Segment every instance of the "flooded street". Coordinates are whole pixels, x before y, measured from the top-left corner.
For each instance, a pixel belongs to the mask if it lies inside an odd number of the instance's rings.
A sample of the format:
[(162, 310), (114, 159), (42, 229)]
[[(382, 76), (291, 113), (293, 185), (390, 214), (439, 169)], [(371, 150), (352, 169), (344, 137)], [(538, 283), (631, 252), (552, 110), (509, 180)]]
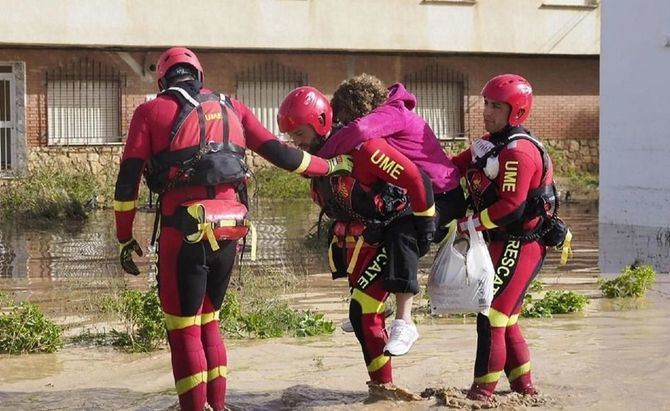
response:
[[(636, 302), (593, 298), (584, 313), (559, 316), (552, 319), (521, 319), (523, 330), (530, 345), (535, 381), (547, 409), (669, 409), (670, 351), (667, 334), (670, 327), (670, 277), (661, 274), (647, 298)], [(229, 339), (229, 407), (242, 410), (289, 409), (351, 410), (434, 409), (437, 403), (435, 398), (410, 404), (385, 401), (367, 404), (366, 369), (355, 337), (337, 328), (333, 335), (298, 339), (290, 338), (250, 341)], [(0, 357), (0, 409), (166, 410), (176, 402), (167, 349), (149, 354), (126, 354), (108, 349), (67, 346), (58, 353)], [(96, 301), (96, 295), (126, 281), (136, 288), (145, 288), (149, 259), (143, 260), (141, 278), (124, 277), (117, 263), (112, 216), (101, 213), (85, 226), (45, 231), (0, 226), (0, 290), (41, 305), (49, 315), (61, 322), (81, 321)], [(305, 247), (305, 236), (319, 214), (307, 201), (260, 207), (254, 210), (259, 231), (259, 260), (250, 267), (265, 264), (292, 271), (301, 278), (300, 284), (284, 296), (295, 308), (320, 310), (337, 323), (346, 316), (348, 291), (345, 280), (331, 281), (323, 257), (324, 251)], [(475, 318), (450, 319), (422, 317), (418, 325), (421, 337), (408, 356), (393, 358), (395, 383), (419, 393), (427, 388), (454, 387), (465, 390), (471, 382), (476, 343)], [(565, 205), (561, 213), (574, 229), (575, 258), (565, 267), (558, 267), (558, 252), (550, 253), (540, 278), (546, 289), (571, 289), (593, 297), (600, 296), (596, 286), (598, 245), (596, 204)], [(152, 214), (139, 215), (136, 233), (143, 245), (149, 240)], [(509, 386), (503, 377), (498, 388), (503, 401)], [(426, 259), (420, 276), (425, 281), (430, 260)], [(501, 409), (517, 408), (503, 405)]]

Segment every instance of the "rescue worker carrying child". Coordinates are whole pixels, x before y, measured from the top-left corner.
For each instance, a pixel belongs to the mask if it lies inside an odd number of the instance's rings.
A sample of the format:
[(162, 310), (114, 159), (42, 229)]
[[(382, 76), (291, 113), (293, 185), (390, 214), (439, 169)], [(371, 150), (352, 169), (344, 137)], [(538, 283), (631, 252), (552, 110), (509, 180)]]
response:
[[(349, 152), (353, 159), (353, 168), (351, 176), (312, 179), (312, 197), (334, 221), (330, 231), (329, 261), (334, 278), (347, 276), (352, 290), (349, 317), (362, 349), (371, 385), (392, 385), (393, 380), (390, 356), (385, 355), (385, 346), (388, 338), (384, 323), (385, 301), (393, 289), (387, 288), (388, 270), (402, 267), (390, 267), (388, 251), (383, 243), (384, 233), (392, 224), (406, 235), (405, 254), (397, 256), (394, 263), (416, 271), (420, 247), (427, 249), (435, 229), (433, 194), (430, 179), (411, 161), (381, 138), (367, 140)], [(300, 148), (317, 154), (331, 132), (333, 113), (327, 98), (314, 87), (301, 87), (292, 91), (281, 103), (278, 115), (279, 130), (288, 134)], [(391, 279), (391, 283), (413, 292), (418, 290), (416, 279)], [(414, 398), (411, 393), (406, 392), (407, 396)]]

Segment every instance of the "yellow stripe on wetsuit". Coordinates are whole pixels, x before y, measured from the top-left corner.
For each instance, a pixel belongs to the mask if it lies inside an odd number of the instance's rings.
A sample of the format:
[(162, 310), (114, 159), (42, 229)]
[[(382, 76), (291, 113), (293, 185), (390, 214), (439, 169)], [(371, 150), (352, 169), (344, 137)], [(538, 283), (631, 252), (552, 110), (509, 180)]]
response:
[(137, 200), (123, 201), (114, 200), (113, 204), (114, 210), (114, 211), (119, 212), (123, 212), (132, 210), (137, 208)]
[(308, 167), (311, 162), (311, 155), (308, 153), (303, 151), (303, 156), (301, 162), (301, 163), (297, 168), (292, 171), (294, 173), (301, 174), (305, 171), (306, 171)]

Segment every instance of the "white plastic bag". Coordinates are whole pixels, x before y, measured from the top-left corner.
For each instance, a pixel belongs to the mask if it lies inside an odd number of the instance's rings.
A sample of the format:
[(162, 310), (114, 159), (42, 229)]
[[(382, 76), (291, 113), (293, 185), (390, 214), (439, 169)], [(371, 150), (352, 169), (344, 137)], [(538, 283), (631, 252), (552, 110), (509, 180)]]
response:
[[(460, 291), (460, 285), (466, 276), (465, 257), (465, 251), (467, 251), (467, 238), (462, 243), (459, 238), (459, 244), (455, 245), (456, 232), (455, 221), (450, 228), (447, 236), (437, 253), (430, 272), (427, 287), (427, 291), (430, 299), (431, 311), (432, 314), (441, 314), (451, 312), (450, 307), (458, 299)], [(465, 247), (460, 246), (465, 243)]]
[(470, 245), (465, 256), (461, 246), (462, 239), (456, 240), (456, 230), (450, 233), (438, 252), (430, 272), (427, 289), (430, 298), (431, 314), (482, 312), (489, 308), (493, 297), (493, 279), (494, 269), (485, 243), (482, 234), (474, 229), (474, 224), (469, 220)]
[(466, 257), (466, 269), (469, 282), (476, 284), (476, 293), (473, 298), (477, 305), (477, 312), (486, 312), (490, 307), (493, 297), (493, 285), (495, 270), (485, 241), (481, 232), (476, 231), (471, 217), (467, 221), (470, 240), (470, 245)]

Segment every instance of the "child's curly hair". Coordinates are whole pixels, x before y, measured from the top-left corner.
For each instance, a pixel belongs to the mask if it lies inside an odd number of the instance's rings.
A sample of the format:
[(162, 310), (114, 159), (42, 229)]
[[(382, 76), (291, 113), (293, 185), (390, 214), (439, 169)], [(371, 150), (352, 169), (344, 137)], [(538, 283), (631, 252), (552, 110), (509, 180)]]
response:
[(346, 124), (354, 120), (367, 114), (386, 100), (388, 95), (388, 90), (380, 79), (367, 73), (364, 73), (348, 79), (342, 82), (334, 93), (331, 102), (333, 111), (336, 121)]

